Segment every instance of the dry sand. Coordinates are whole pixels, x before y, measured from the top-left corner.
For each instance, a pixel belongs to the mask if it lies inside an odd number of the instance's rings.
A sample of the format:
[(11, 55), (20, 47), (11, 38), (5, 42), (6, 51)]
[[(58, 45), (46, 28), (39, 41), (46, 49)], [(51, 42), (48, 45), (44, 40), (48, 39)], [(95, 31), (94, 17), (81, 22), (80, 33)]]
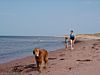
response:
[(81, 41), (75, 44), (75, 46), (74, 50), (70, 50), (70, 48), (66, 49), (61, 49), (54, 51), (49, 52), (49, 61), (48, 66), (46, 70), (44, 69), (41, 74), (37, 71), (36, 66), (33, 59), (34, 57), (32, 56), (20, 59), (15, 60), (8, 63), (2, 64), (0, 64), (0, 75), (100, 75), (100, 40), (98, 39), (96, 39), (92, 40), (94, 39), (90, 40)]

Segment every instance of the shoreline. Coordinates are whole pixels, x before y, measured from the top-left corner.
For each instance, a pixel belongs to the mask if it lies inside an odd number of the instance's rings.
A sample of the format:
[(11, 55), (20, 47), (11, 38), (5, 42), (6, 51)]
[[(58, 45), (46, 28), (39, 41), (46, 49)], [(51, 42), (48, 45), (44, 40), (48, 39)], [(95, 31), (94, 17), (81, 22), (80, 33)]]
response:
[[(34, 58), (34, 55), (31, 54), (31, 55), (22, 56), (21, 58), (21, 56), (17, 58), (17, 57), (13, 59), (14, 58), (10, 59), (11, 60), (3, 63), (0, 63), (0, 65), (5, 64), (11, 63), (15, 61), (17, 61), (28, 58)], [(57, 49), (56, 49), (48, 51), (49, 53), (57, 51), (62, 49), (64, 48), (59, 48)]]
[(11, 61), (16, 59), (17, 58), (23, 58), (23, 57), (32, 55), (32, 52), (35, 47), (42, 48), (44, 48), (48, 50), (49, 51), (55, 49), (61, 48), (64, 47), (63, 42), (63, 38), (58, 38), (54, 37), (50, 36), (52, 37), (48, 36), (31, 36), (33, 37), (29, 36), (6, 36), (4, 37), (0, 37), (0, 50), (1, 48), (0, 53), (0, 63), (4, 63), (9, 62), (9, 59)]
[[(49, 61), (48, 66), (46, 70), (43, 70), (43, 72), (39, 74), (42, 75), (67, 75), (65, 74), (70, 75), (98, 75), (99, 73), (100, 65), (99, 67), (100, 63), (100, 39), (93, 39), (95, 40), (91, 39), (93, 40), (81, 40), (75, 44), (75, 48), (74, 50), (70, 50), (70, 48), (66, 49), (62, 48), (63, 49), (58, 49), (54, 51), (50, 51), (49, 54)], [(36, 70), (36, 66), (35, 61), (33, 56), (29, 56), (19, 59), (14, 60), (6, 63), (0, 64), (0, 75), (38, 75), (38, 71)]]
[[(13, 63), (17, 62), (22, 61), (25, 59), (29, 58), (33, 59), (34, 57), (34, 55), (27, 55), (29, 56), (25, 56), (14, 59), (10, 59), (12, 60), (4, 63), (0, 63), (0, 65), (6, 64)], [(63, 48), (58, 48), (60, 49), (55, 49), (47, 52), (49, 52), (49, 54), (50, 54), (57, 51), (65, 49)], [(35, 60), (34, 59), (34, 61), (35, 61)], [(33, 62), (33, 61), (32, 60), (32, 62)]]

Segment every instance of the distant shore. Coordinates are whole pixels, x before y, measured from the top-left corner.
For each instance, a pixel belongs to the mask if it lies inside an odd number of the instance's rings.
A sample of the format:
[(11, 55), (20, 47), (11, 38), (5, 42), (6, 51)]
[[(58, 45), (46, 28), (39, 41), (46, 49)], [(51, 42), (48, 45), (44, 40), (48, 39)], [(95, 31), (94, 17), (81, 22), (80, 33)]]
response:
[[(49, 59), (48, 68), (41, 73), (40, 74), (41, 75), (99, 75), (100, 65), (99, 67), (100, 63), (100, 39), (96, 38), (92, 39), (84, 40), (79, 39), (81, 40), (75, 44), (75, 46), (74, 50), (70, 50), (70, 46), (68, 49), (59, 49), (55, 51), (50, 51), (49, 54)], [(4, 64), (0, 64), (0, 75), (37, 75), (39, 74), (38, 71), (36, 70), (36, 66), (34, 58), (34, 56), (31, 56), (27, 57), (20, 59), (15, 60)]]

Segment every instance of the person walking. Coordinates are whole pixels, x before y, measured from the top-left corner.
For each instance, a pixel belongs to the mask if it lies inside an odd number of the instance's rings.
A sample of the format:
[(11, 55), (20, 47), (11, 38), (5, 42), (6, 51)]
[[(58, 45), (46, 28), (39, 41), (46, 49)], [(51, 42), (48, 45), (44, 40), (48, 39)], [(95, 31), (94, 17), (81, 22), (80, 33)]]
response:
[(71, 49), (75, 49), (74, 48), (75, 36), (73, 30), (71, 30), (70, 33), (70, 39)]

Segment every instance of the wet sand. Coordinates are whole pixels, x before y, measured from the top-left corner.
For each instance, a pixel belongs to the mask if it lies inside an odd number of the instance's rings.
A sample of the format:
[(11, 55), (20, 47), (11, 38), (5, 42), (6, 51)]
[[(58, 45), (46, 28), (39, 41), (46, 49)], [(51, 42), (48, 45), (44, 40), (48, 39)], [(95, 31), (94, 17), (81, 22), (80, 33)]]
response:
[(74, 49), (72, 50), (70, 50), (70, 46), (68, 49), (57, 49), (59, 50), (49, 52), (49, 60), (47, 69), (44, 69), (40, 74), (37, 70), (34, 58), (34, 56), (30, 56), (25, 58), (15, 60), (8, 63), (2, 64), (0, 64), (0, 75), (99, 75), (100, 73), (100, 39), (93, 39), (89, 40), (84, 40), (84, 41), (82, 40), (76, 43)]

